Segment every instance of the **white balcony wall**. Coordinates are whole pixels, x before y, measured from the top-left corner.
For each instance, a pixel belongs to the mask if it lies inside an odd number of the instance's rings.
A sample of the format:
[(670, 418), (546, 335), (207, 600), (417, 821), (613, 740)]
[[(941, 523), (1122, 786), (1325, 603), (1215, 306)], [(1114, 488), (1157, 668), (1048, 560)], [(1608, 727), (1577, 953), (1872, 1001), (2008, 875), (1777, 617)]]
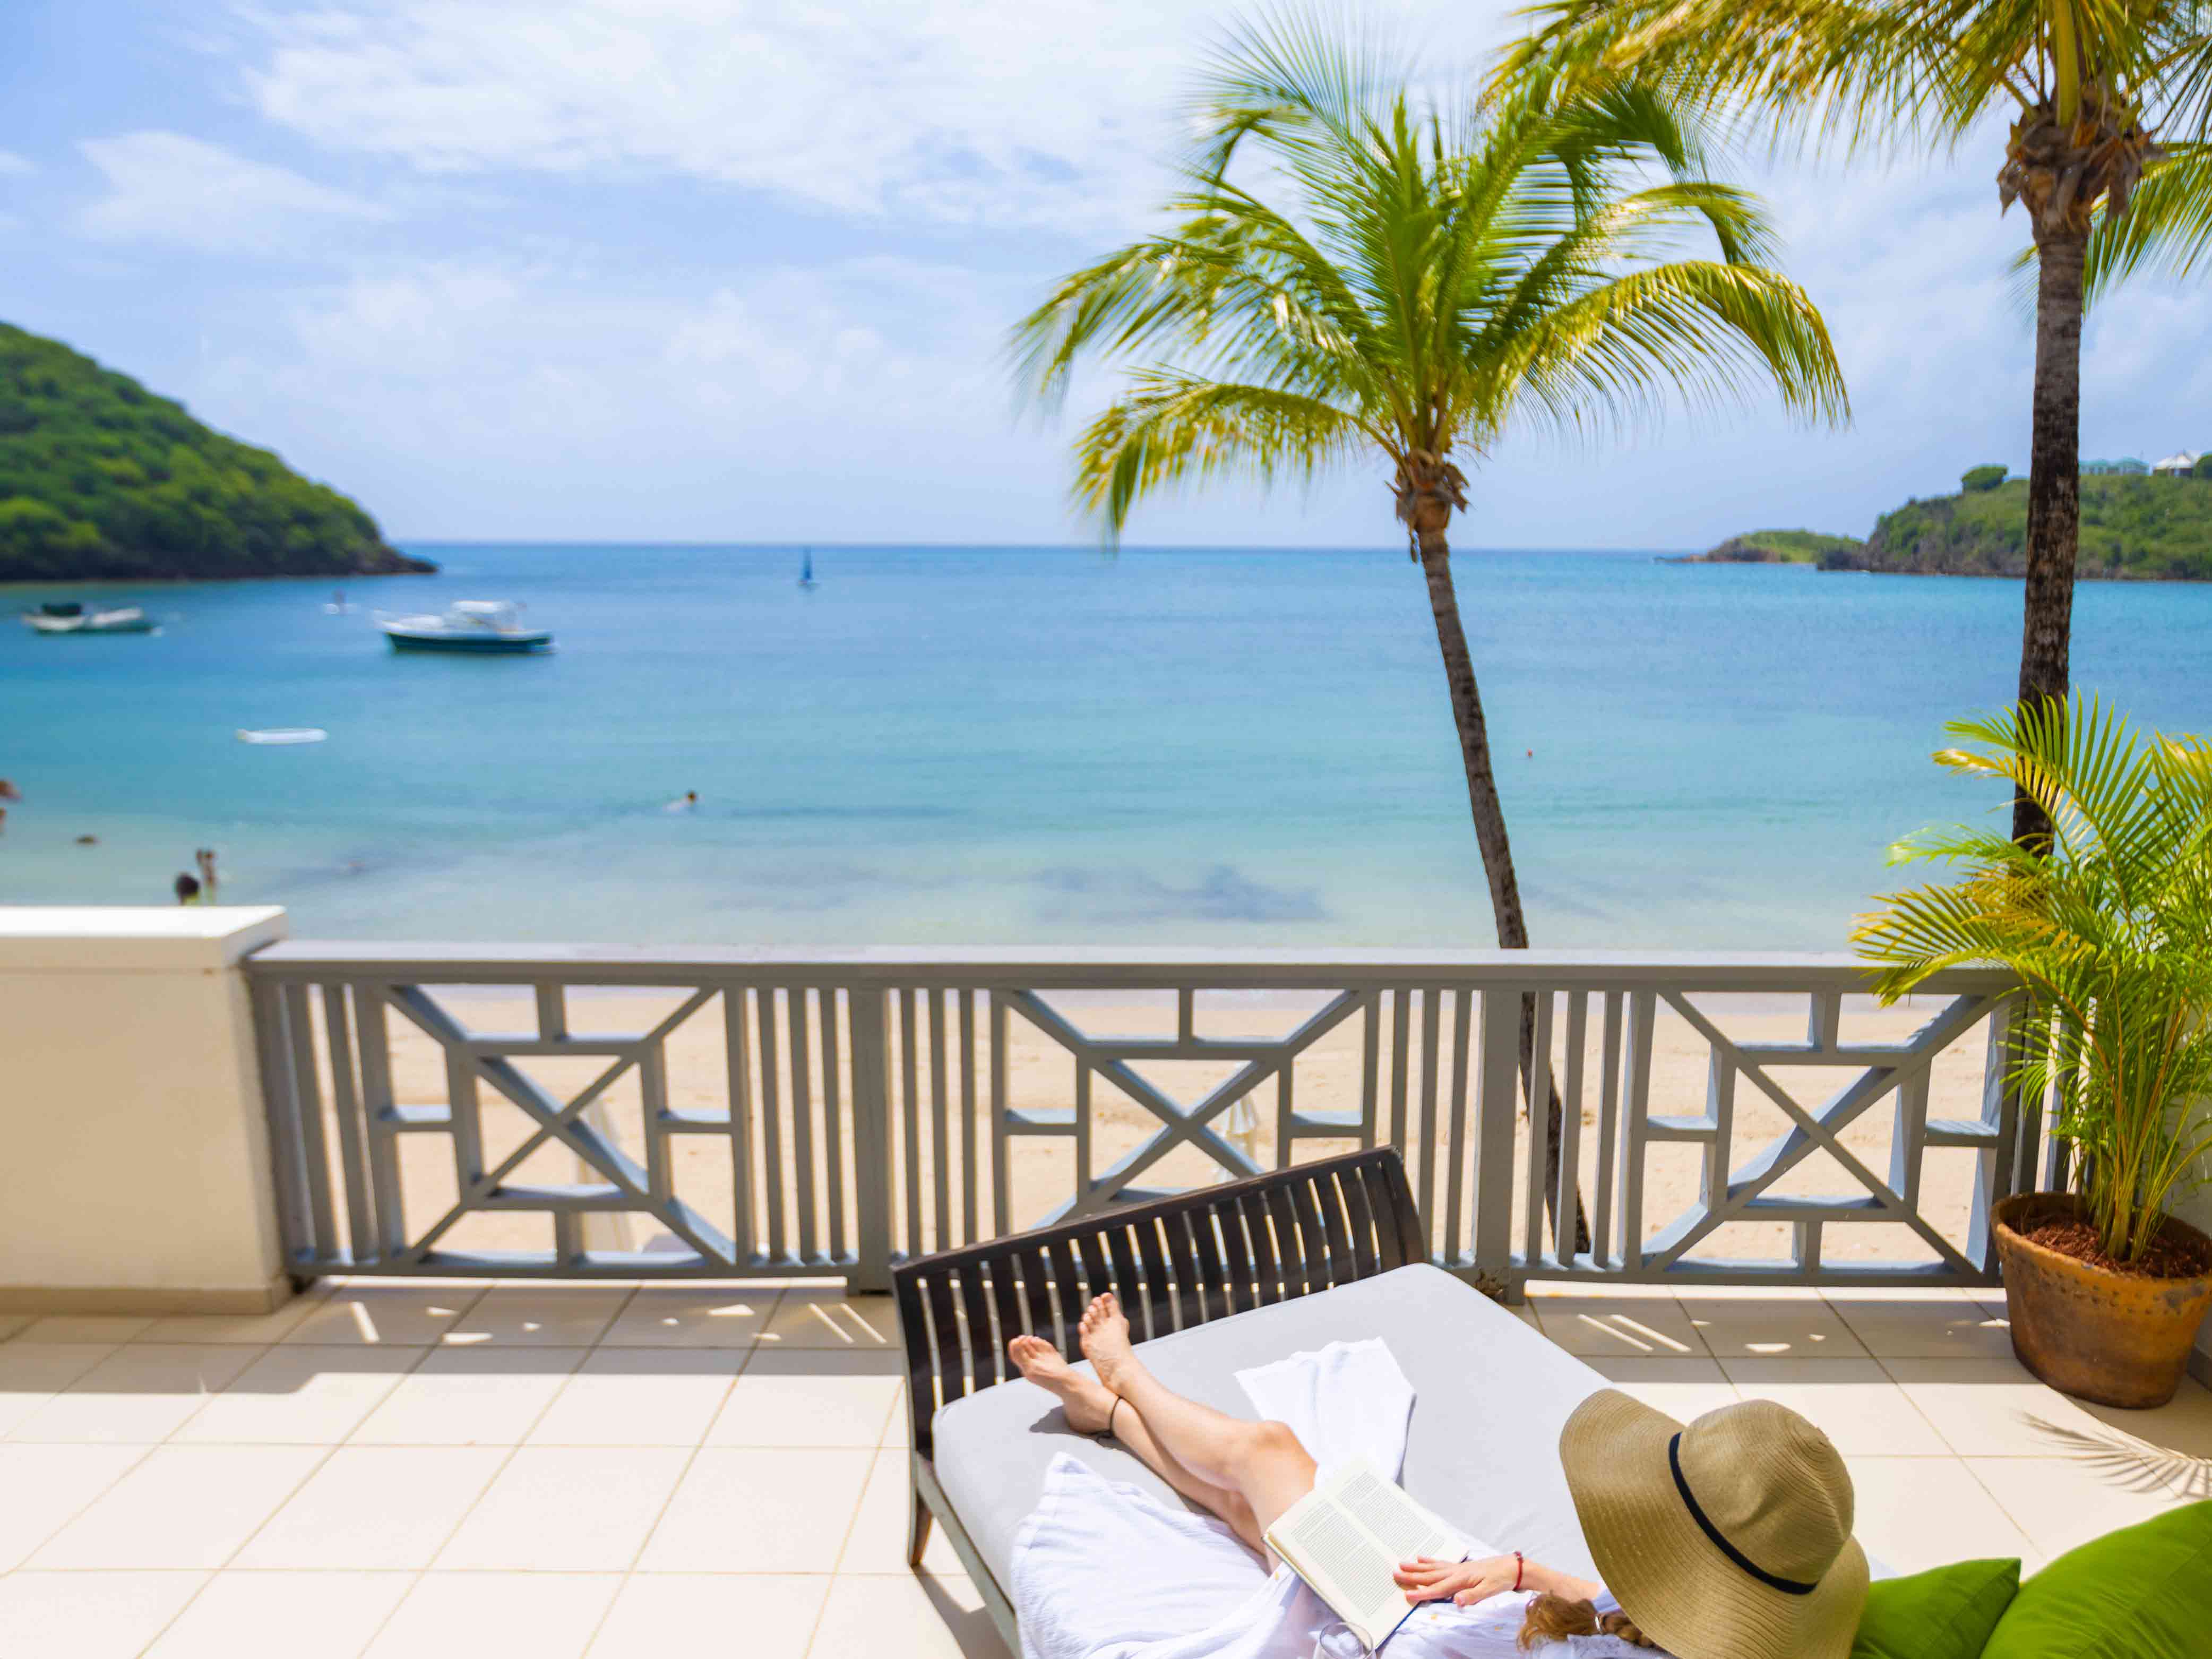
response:
[[(2183, 1195), (2172, 1206), (2174, 1212), (2209, 1233), (2212, 1233), (2212, 1155), (2200, 1161), (2206, 1183)], [(2209, 1387), (2212, 1387), (2212, 1319), (2198, 1333), (2196, 1352), (2191, 1366), (2191, 1374)]]
[(247, 988), (238, 963), (249, 952), (286, 934), (285, 912), (276, 907), (174, 908), (0, 907), (0, 1311), (137, 1313), (267, 1311), (286, 1297)]

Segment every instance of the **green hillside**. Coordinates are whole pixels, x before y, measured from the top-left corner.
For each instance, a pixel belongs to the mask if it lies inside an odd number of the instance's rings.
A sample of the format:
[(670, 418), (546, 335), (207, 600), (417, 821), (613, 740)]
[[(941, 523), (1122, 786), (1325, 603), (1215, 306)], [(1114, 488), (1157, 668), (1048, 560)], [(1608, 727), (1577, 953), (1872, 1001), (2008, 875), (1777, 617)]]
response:
[[(2212, 479), (2087, 475), (2080, 479), (2081, 508), (2078, 574), (2085, 578), (2212, 580)], [(2027, 483), (2016, 477), (1991, 489), (1911, 502), (1879, 519), (1856, 567), (1881, 572), (2020, 576), (2024, 568)]]
[(1839, 555), (1855, 554), (1862, 545), (1855, 538), (1800, 530), (1759, 530), (1730, 538), (1705, 553), (1680, 561), (1684, 562), (1737, 563), (1745, 562), (1820, 564)]
[(347, 496), (292, 472), (275, 454), (214, 432), (173, 403), (57, 342), (0, 323), (0, 580), (48, 580), (347, 576), (428, 571), (435, 567), (401, 555), (386, 543), (375, 521)]

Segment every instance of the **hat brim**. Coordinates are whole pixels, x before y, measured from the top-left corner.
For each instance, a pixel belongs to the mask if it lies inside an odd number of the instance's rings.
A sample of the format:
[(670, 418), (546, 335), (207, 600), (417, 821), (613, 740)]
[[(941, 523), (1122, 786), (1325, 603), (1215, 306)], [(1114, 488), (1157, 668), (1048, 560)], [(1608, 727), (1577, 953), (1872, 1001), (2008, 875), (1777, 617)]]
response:
[(1681, 1659), (1848, 1659), (1864, 1605), (1869, 1574), (1863, 1548), (1852, 1538), (1811, 1593), (1800, 1595), (1762, 1583), (1728, 1558), (1705, 1534), (1680, 1500), (1668, 1462), (1668, 1443), (1683, 1425), (1615, 1389), (1593, 1395), (1571, 1416), (1561, 1437), (1561, 1459), (1586, 1540), (1607, 1588), (1644, 1634)]

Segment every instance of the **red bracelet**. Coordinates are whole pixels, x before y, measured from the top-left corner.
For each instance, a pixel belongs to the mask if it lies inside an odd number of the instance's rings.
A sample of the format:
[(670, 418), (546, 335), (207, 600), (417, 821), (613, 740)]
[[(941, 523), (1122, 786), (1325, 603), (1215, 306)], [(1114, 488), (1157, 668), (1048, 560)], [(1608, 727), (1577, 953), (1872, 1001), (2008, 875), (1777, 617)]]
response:
[(1514, 1552), (1516, 1565), (1516, 1579), (1512, 1588), (1516, 1593), (1522, 1589), (1523, 1573), (1525, 1564), (1522, 1552)]

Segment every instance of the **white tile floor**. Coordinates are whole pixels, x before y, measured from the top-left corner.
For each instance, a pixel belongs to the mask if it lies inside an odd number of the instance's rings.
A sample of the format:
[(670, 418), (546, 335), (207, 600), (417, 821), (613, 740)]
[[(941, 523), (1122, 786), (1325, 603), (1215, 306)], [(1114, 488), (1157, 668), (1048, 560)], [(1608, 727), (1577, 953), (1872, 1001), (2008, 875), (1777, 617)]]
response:
[[(385, 1283), (329, 1288), (265, 1318), (0, 1320), (0, 1626), (26, 1650), (88, 1659), (434, 1659), (501, 1647), (543, 1659), (658, 1659), (677, 1644), (762, 1659), (1006, 1659), (974, 1591), (939, 1538), (921, 1579), (904, 1570), (907, 1423), (889, 1305), (816, 1287), (658, 1286), (641, 1290)], [(2084, 1407), (2039, 1385), (2010, 1359), (2000, 1302), (1968, 1295), (1580, 1293), (1535, 1296), (1522, 1316), (1629, 1391), (1680, 1417), (1751, 1395), (1779, 1399), (1827, 1429), (1854, 1471), (1862, 1538), (1902, 1569), (1973, 1554), (2020, 1554), (2031, 1568), (2085, 1538), (2212, 1490), (2212, 1395), (2192, 1382), (2170, 1407), (2140, 1414)]]

